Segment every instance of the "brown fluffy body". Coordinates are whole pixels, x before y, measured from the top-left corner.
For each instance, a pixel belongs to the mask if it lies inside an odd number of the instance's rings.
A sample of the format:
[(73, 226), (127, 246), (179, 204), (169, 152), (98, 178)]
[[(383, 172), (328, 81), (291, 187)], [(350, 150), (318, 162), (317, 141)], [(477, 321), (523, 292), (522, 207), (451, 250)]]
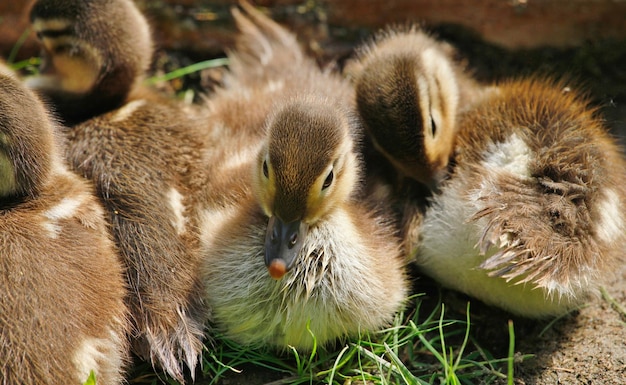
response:
[(344, 71), (355, 85), (358, 111), (366, 130), (366, 152), (368, 184), (373, 191), (385, 185), (391, 192), (391, 203), (397, 213), (405, 253), (412, 254), (419, 243), (419, 233), (428, 197), (446, 175), (448, 163), (454, 148), (458, 116), (488, 95), (493, 89), (474, 81), (463, 64), (458, 60), (454, 48), (446, 42), (438, 40), (417, 25), (389, 27), (379, 32), (365, 44), (357, 48), (355, 58), (349, 61)]
[[(322, 72), (310, 58), (305, 57), (294, 36), (246, 4), (233, 12), (240, 31), (234, 51), (229, 54), (231, 69), (223, 87), (210, 100), (212, 134), (219, 146), (204, 159), (211, 177), (205, 189), (207, 205), (201, 223), (207, 298), (215, 325), (228, 336), (242, 343), (255, 346), (264, 345), (285, 349), (289, 346), (304, 350), (312, 348), (314, 335), (318, 344), (328, 344), (338, 339), (386, 326), (403, 304), (408, 290), (404, 269), (405, 263), (387, 213), (362, 196), (361, 165), (358, 149), (361, 128), (356, 121), (351, 87), (337, 76)], [(271, 277), (264, 263), (264, 239), (270, 215), (289, 219), (300, 218), (310, 226), (303, 246), (292, 269), (279, 281)], [(332, 183), (324, 189), (330, 169), (333, 173)]]
[[(535, 317), (558, 314), (580, 303), (598, 286), (621, 260), (626, 238), (625, 188), (623, 184), (626, 166), (620, 150), (593, 109), (588, 107), (584, 98), (561, 83), (539, 79), (526, 79), (500, 83), (498, 93), (462, 117), (455, 150), (454, 168), (426, 213), (418, 259), (424, 269), (445, 284), (515, 313)], [(450, 239), (469, 239), (468, 245)]]
[(124, 282), (123, 269), (108, 231), (103, 210), (89, 184), (67, 170), (60, 158), (55, 129), (39, 100), (0, 65), (0, 174), (3, 186), (13, 185), (14, 189), (0, 193), (0, 292), (0, 384), (82, 384), (94, 370), (99, 384), (121, 384), (128, 351), (127, 336), (129, 325), (124, 301), (127, 291)]
[[(197, 274), (199, 268), (197, 226), (194, 208), (194, 178), (202, 179), (202, 169), (198, 163), (204, 147), (199, 112), (156, 95), (139, 84), (151, 59), (152, 43), (147, 22), (131, 1), (72, 1), (40, 0), (35, 5), (31, 15), (46, 53), (46, 62), (43, 74), (28, 81), (30, 85), (49, 97), (64, 120), (73, 124), (63, 131), (67, 145), (65, 155), (72, 168), (92, 182), (106, 209), (113, 236), (126, 267), (127, 278), (131, 291), (128, 302), (133, 322), (132, 346), (137, 354), (162, 368), (179, 381), (183, 380), (183, 361), (189, 367), (192, 377), (201, 352), (206, 311), (202, 301), (202, 283)], [(97, 106), (97, 110), (83, 108), (81, 104), (75, 104), (76, 98), (85, 100), (87, 104)]]

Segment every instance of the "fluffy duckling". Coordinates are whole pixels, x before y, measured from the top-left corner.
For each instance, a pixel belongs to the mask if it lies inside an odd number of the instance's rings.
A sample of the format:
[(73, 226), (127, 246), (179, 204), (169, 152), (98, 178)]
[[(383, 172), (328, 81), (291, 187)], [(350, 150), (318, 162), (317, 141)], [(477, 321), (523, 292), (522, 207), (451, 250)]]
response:
[(361, 129), (355, 116), (352, 87), (338, 76), (323, 72), (302, 51), (293, 35), (244, 2), (233, 14), (241, 33), (236, 40), (236, 49), (229, 54), (231, 72), (225, 82), (227, 86), (210, 99), (212, 134), (219, 147), (204, 158), (210, 178), (205, 189), (207, 205), (201, 223), (207, 298), (215, 323), (227, 336), (245, 344), (310, 350), (315, 342), (326, 345), (339, 338), (385, 327), (403, 305), (408, 290), (403, 257), (399, 250), (398, 240), (384, 210), (365, 200), (361, 191), (361, 161), (358, 150)]
[(534, 79), (501, 83), (498, 92), (462, 117), (456, 143), (454, 165), (449, 178), (442, 184), (440, 193), (434, 195), (425, 215), (417, 257), (423, 270), (445, 285), (469, 294), (487, 303), (527, 317), (543, 317), (559, 314), (579, 304), (620, 261), (626, 244), (625, 181), (626, 165), (615, 142), (608, 134), (602, 122), (581, 96), (560, 83)]
[(422, 220), (428, 197), (446, 175), (449, 158), (452, 153), (459, 115), (490, 93), (494, 88), (484, 86), (473, 80), (464, 67), (456, 58), (456, 53), (452, 46), (431, 36), (417, 25), (406, 27), (389, 27), (379, 32), (367, 43), (357, 49), (355, 58), (348, 62), (344, 71), (355, 85), (358, 110), (366, 130), (366, 152), (368, 185), (375, 195), (382, 185), (393, 191), (391, 202), (397, 214), (405, 253), (410, 256), (417, 247)]
[[(206, 314), (202, 301), (202, 284), (197, 272), (199, 267), (197, 225), (194, 217), (192, 178), (202, 174), (198, 162), (204, 147), (197, 114), (189, 108), (176, 104), (140, 87), (138, 83), (146, 63), (150, 60), (151, 48), (147, 22), (130, 0), (59, 1), (55, 0), (40, 0), (33, 6), (32, 19), (54, 69), (30, 81), (30, 85), (53, 97), (54, 105), (66, 118), (75, 112), (87, 117), (101, 110), (81, 110), (81, 105), (73, 105), (75, 97), (83, 96), (105, 111), (63, 131), (67, 142), (66, 157), (73, 168), (93, 183), (107, 211), (113, 234), (127, 268), (127, 277), (132, 292), (128, 300), (134, 323), (133, 346), (136, 353), (160, 366), (179, 381), (183, 380), (182, 362), (186, 363), (193, 377), (201, 350)], [(73, 107), (72, 111), (65, 111), (65, 104)], [(123, 102), (119, 108), (109, 108)]]
[(401, 28), (389, 28), (380, 32), (368, 43), (357, 50), (356, 58), (349, 62), (345, 71), (355, 84), (358, 110), (375, 149), (385, 156), (400, 175), (400, 182), (405, 177), (422, 183), (432, 188), (445, 176), (449, 158), (453, 150), (454, 138), (457, 127), (456, 123), (458, 114), (469, 108), (490, 92), (491, 88), (482, 86), (472, 79), (461, 64), (454, 59), (455, 55), (453, 47), (432, 37), (417, 26)]
[(69, 171), (61, 160), (54, 126), (41, 103), (4, 65), (0, 64), (0, 242), (2, 246), (0, 265), (0, 384), (83, 384), (93, 370), (99, 384), (123, 384), (123, 368), (127, 360), (127, 311), (124, 301), (126, 293), (122, 266), (106, 227), (103, 210), (88, 183)]
[(41, 90), (46, 97), (51, 100), (58, 114), (68, 123), (76, 123), (122, 105), (128, 95), (141, 80), (151, 61), (152, 53), (152, 43), (150, 30), (147, 23), (139, 22), (143, 17), (132, 1), (117, 0), (111, 1), (80, 1), (48, 0), (35, 2), (29, 17), (41, 43), (43, 60), (39, 76), (27, 80), (28, 85), (34, 89)]

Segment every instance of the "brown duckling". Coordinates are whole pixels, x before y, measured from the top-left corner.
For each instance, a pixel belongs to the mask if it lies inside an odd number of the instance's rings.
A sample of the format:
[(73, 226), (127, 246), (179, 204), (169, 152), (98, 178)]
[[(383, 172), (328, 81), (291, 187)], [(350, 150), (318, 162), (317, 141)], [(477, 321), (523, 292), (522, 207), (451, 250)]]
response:
[(452, 154), (457, 127), (458, 116), (494, 90), (475, 81), (464, 66), (457, 58), (454, 48), (446, 42), (438, 41), (417, 25), (405, 27), (389, 27), (379, 32), (367, 43), (357, 49), (356, 57), (348, 62), (344, 71), (355, 85), (358, 110), (366, 129), (366, 152), (368, 187), (375, 192), (385, 185), (392, 191), (390, 202), (397, 213), (405, 253), (411, 256), (418, 245), (421, 224), (428, 197), (446, 175), (449, 158)]
[[(67, 145), (65, 156), (75, 170), (93, 182), (106, 209), (114, 237), (127, 268), (127, 277), (131, 291), (129, 305), (134, 323), (133, 346), (136, 353), (161, 367), (178, 380), (183, 381), (183, 362), (187, 364), (192, 375), (203, 347), (202, 343), (206, 313), (202, 300), (202, 284), (198, 274), (199, 262), (197, 228), (195, 216), (192, 178), (202, 174), (198, 162), (204, 147), (197, 111), (165, 99), (139, 85), (145, 65), (150, 59), (152, 45), (146, 20), (130, 0), (59, 1), (55, 0), (40, 0), (33, 7), (32, 18), (54, 70), (30, 81), (30, 85), (53, 97), (54, 105), (66, 118), (74, 113), (63, 110), (66, 103), (83, 116), (99, 111), (84, 111), (72, 101), (81, 94), (107, 110), (65, 130)], [(83, 73), (97, 74), (83, 87), (72, 86), (83, 81)], [(122, 102), (119, 108), (110, 109), (109, 96)]]
[(451, 45), (435, 39), (417, 26), (401, 28), (388, 28), (380, 32), (368, 43), (357, 49), (356, 58), (349, 62), (345, 71), (355, 84), (358, 110), (375, 149), (386, 157), (400, 175), (400, 181), (405, 177), (415, 180), (433, 189), (444, 176), (453, 147), (458, 115), (489, 94), (492, 89), (481, 85), (473, 80), (461, 63), (455, 59), (456, 53)]
[(127, 293), (122, 266), (108, 232), (103, 210), (89, 184), (68, 170), (60, 155), (55, 126), (48, 116), (42, 103), (4, 65), (0, 64), (0, 243), (2, 247), (0, 260), (0, 384), (51, 385), (83, 384), (93, 370), (99, 384), (121, 384), (128, 353), (127, 334), (129, 327), (124, 299)]
[(500, 83), (499, 92), (461, 117), (455, 149), (455, 166), (426, 211), (417, 258), (423, 270), (445, 285), (517, 314), (530, 317), (541, 317), (559, 314), (581, 303), (620, 261), (626, 244), (626, 193), (624, 185), (626, 165), (616, 142), (609, 136), (601, 120), (583, 97), (561, 83), (536, 79), (526, 79)]
[(84, 1), (46, 0), (36, 2), (31, 9), (30, 18), (41, 44), (43, 62), (38, 76), (27, 79), (27, 84), (32, 88), (38, 90), (51, 101), (57, 113), (70, 125), (121, 106), (129, 94), (143, 78), (144, 73), (150, 65), (153, 51), (150, 28), (132, 1), (121, 0), (107, 1)]
[(229, 53), (231, 72), (226, 80), (227, 87), (219, 91), (209, 100), (211, 131), (220, 148), (206, 154), (205, 160), (210, 178), (205, 189), (207, 205), (201, 223), (207, 298), (215, 324), (228, 337), (252, 346), (267, 345), (279, 348), (311, 349), (316, 341), (321, 346), (340, 338), (385, 327), (403, 306), (408, 290), (404, 259), (388, 215), (362, 194), (362, 163), (358, 150), (362, 130), (356, 118), (352, 87), (337, 75), (321, 71), (311, 58), (306, 57), (293, 35), (245, 2), (233, 12), (240, 34), (236, 40), (236, 49)]

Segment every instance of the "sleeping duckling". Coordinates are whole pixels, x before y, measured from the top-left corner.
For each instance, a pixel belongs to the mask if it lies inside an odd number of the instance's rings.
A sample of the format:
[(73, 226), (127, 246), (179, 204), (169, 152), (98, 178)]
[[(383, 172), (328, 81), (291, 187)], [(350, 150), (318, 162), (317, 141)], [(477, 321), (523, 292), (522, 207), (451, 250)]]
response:
[(405, 28), (387, 29), (378, 33), (371, 41), (357, 50), (357, 57), (347, 64), (345, 71), (355, 84), (358, 110), (375, 149), (385, 156), (400, 175), (400, 181), (404, 177), (415, 180), (432, 188), (445, 176), (449, 158), (452, 152), (458, 114), (468, 109), (491, 92), (491, 88), (480, 85), (467, 74), (465, 68), (454, 59), (455, 53), (453, 47), (444, 42), (438, 41), (416, 26)]
[(231, 72), (225, 82), (227, 86), (210, 99), (212, 134), (219, 147), (207, 154), (205, 160), (210, 178), (205, 189), (207, 205), (201, 223), (207, 298), (215, 323), (228, 337), (252, 346), (267, 345), (279, 348), (311, 349), (315, 343), (328, 344), (340, 338), (385, 327), (402, 307), (408, 291), (404, 260), (387, 214), (361, 194), (361, 160), (357, 151), (361, 133), (355, 114), (352, 87), (338, 76), (321, 71), (302, 51), (293, 35), (246, 3), (232, 11), (241, 34), (236, 38), (236, 49), (229, 53)]
[(123, 270), (107, 230), (103, 210), (87, 183), (69, 171), (61, 160), (54, 126), (40, 101), (4, 65), (0, 64), (0, 243), (2, 247), (0, 261), (0, 384), (83, 384), (93, 370), (99, 384), (121, 384), (128, 353), (127, 340), (128, 327)]
[[(202, 284), (198, 274), (199, 258), (197, 226), (193, 207), (194, 193), (191, 180), (203, 173), (198, 163), (204, 147), (198, 112), (165, 99), (138, 85), (144, 64), (150, 60), (151, 48), (147, 23), (130, 0), (59, 1), (55, 0), (40, 0), (33, 6), (32, 19), (55, 70), (32, 80), (30, 85), (53, 97), (57, 109), (67, 116), (74, 118), (73, 112), (64, 111), (64, 102), (73, 105), (75, 97), (81, 95), (108, 111), (92, 117), (95, 110), (82, 110), (80, 105), (73, 107), (75, 112), (90, 118), (64, 131), (67, 144), (66, 157), (73, 168), (93, 183), (107, 211), (113, 234), (126, 266), (131, 295), (128, 300), (134, 324), (133, 347), (137, 354), (166, 370), (171, 375), (182, 382), (183, 376), (182, 362), (188, 364), (192, 377), (201, 351), (206, 313), (202, 300)], [(108, 102), (116, 98), (125, 103), (118, 108), (108, 109), (114, 105)], [(84, 72), (94, 76), (84, 79)], [(74, 86), (84, 81), (83, 87)]]
[(41, 91), (52, 103), (58, 114), (70, 125), (121, 106), (129, 94), (141, 80), (151, 61), (152, 55), (152, 43), (150, 30), (139, 11), (131, 1), (122, 0), (108, 1), (84, 1), (47, 0), (35, 2), (30, 14), (32, 24), (42, 45), (42, 65), (40, 69), (40, 75), (26, 80), (29, 87)]
[(435, 39), (418, 26), (414, 26), (390, 28), (378, 32), (368, 43), (357, 49), (356, 57), (348, 62), (344, 71), (355, 85), (358, 110), (366, 129), (366, 152), (368, 188), (375, 190), (386, 185), (393, 191), (391, 203), (397, 213), (404, 251), (408, 255), (412, 255), (419, 242), (419, 234), (428, 197), (446, 175), (449, 158), (452, 154), (457, 127), (458, 116), (494, 91), (495, 87), (487, 87), (475, 81), (457, 59), (453, 47), (446, 43)]
[(469, 294), (487, 303), (527, 317), (542, 317), (560, 314), (577, 305), (587, 297), (620, 261), (626, 244), (625, 181), (626, 165), (615, 142), (608, 134), (602, 122), (581, 96), (561, 83), (534, 79), (528, 79), (501, 83), (498, 93), (461, 117), (455, 152), (454, 168), (427, 210), (421, 230), (421, 242), (417, 254), (418, 262), (424, 271), (445, 285)]

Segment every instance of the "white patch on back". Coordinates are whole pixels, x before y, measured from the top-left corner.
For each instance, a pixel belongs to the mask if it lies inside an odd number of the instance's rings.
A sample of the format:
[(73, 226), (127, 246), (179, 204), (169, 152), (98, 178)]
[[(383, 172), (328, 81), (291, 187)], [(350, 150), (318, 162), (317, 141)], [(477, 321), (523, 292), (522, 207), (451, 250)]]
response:
[(82, 199), (72, 198), (66, 198), (61, 199), (60, 203), (44, 212), (44, 217), (49, 221), (44, 221), (43, 226), (48, 232), (51, 238), (56, 238), (61, 230), (61, 226), (57, 223), (61, 220), (69, 218), (75, 215), (76, 211), (82, 203)]
[(171, 208), (174, 214), (174, 219), (172, 223), (176, 229), (179, 235), (184, 233), (187, 221), (184, 215), (185, 208), (183, 202), (183, 198), (184, 198), (180, 192), (174, 188), (171, 188), (168, 194), (168, 200)]
[(123, 363), (122, 357), (119, 353), (119, 348), (121, 345), (121, 340), (119, 335), (111, 330), (109, 330), (109, 338), (85, 338), (75, 352), (73, 359), (77, 369), (77, 378), (82, 382), (86, 380), (89, 376), (92, 369), (97, 377), (99, 372), (102, 368), (100, 368), (99, 362), (106, 362), (108, 367), (122, 367)]
[(265, 91), (269, 92), (270, 93), (280, 91), (284, 88), (284, 81), (280, 80), (276, 81), (277, 80), (270, 80), (265, 86)]
[(624, 230), (624, 219), (621, 213), (620, 207), (621, 203), (618, 195), (613, 189), (607, 189), (604, 193), (604, 198), (600, 201), (598, 210), (600, 215), (600, 218), (597, 224), (597, 231), (600, 238), (604, 241), (610, 243), (623, 236)]
[(234, 170), (239, 168), (243, 166), (247, 166), (253, 161), (255, 161), (261, 145), (261, 143), (257, 143), (246, 147), (241, 147), (235, 152), (229, 153), (224, 162), (220, 167), (221, 172), (227, 173), (230, 170)]
[(127, 119), (134, 114), (136, 110), (137, 110), (146, 104), (146, 100), (141, 99), (139, 100), (135, 100), (126, 104), (122, 107), (118, 109), (111, 119), (111, 122), (114, 123), (121, 122)]
[(202, 245), (206, 248), (211, 248), (215, 240), (215, 237), (225, 225), (227, 221), (231, 220), (238, 209), (235, 205), (229, 207), (205, 209), (200, 212), (200, 230), (201, 232), (200, 237)]
[(489, 145), (486, 151), (487, 155), (483, 165), (488, 171), (504, 171), (509, 172), (519, 177), (526, 178), (530, 177), (529, 163), (532, 156), (532, 152), (523, 139), (516, 134), (512, 134), (506, 141)]

